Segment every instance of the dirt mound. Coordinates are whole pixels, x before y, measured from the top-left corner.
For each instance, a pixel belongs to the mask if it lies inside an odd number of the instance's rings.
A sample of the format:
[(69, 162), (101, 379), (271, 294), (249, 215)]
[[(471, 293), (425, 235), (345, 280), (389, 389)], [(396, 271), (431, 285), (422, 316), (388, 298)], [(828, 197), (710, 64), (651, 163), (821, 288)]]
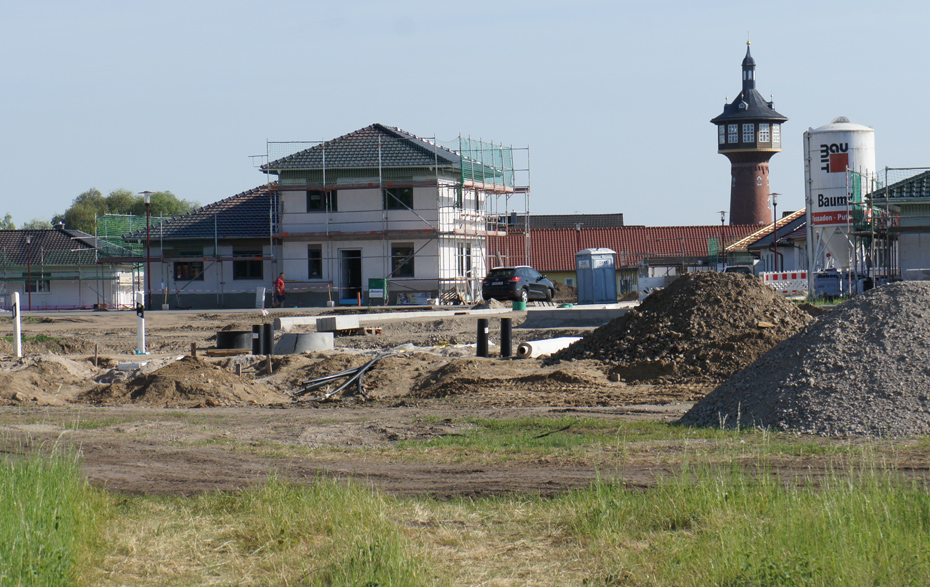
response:
[(197, 358), (185, 357), (153, 372), (126, 382), (119, 382), (82, 394), (80, 400), (100, 405), (141, 404), (170, 407), (201, 407), (278, 404), (290, 401), (289, 396), (278, 392), (263, 383), (252, 381)]
[(721, 385), (691, 409), (682, 419), (681, 423), (711, 426), (759, 426), (833, 436), (883, 436), (898, 437), (930, 433), (930, 331), (930, 282), (902, 282), (876, 288), (840, 305)]
[(28, 357), (14, 363), (3, 365), (3, 369), (0, 373), (0, 405), (65, 405), (76, 395), (94, 385), (93, 378), (95, 371), (86, 362), (74, 361), (52, 354), (38, 356)]
[(576, 303), (578, 298), (577, 295), (577, 288), (573, 286), (570, 286), (558, 281), (553, 281), (554, 289), (553, 301), (563, 303)]
[(471, 307), (471, 309), (475, 310), (486, 309), (503, 309), (509, 306), (505, 303), (494, 298), (484, 301)]
[[(112, 353), (109, 347), (84, 338), (76, 337), (61, 338), (43, 335), (33, 337), (25, 337), (22, 346), (22, 351), (25, 356), (53, 353), (62, 355), (83, 354), (93, 354), (96, 345), (98, 352), (102, 354)], [(0, 355), (14, 356), (15, 352), (15, 345), (13, 341), (5, 338), (0, 338)]]
[(681, 276), (666, 287), (648, 296), (639, 307), (595, 330), (567, 348), (553, 355), (546, 363), (583, 359), (597, 360), (608, 366), (609, 374), (613, 380), (686, 383), (691, 382), (721, 382), (756, 359), (782, 340), (795, 333), (811, 321), (810, 317), (753, 276), (712, 272), (701, 272)]

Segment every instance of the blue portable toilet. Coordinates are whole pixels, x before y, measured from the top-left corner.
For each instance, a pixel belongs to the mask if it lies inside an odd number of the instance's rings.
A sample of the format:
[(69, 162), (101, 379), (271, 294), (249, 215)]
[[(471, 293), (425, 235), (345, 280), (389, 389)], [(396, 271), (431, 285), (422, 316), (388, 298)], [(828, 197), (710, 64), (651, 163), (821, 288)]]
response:
[(615, 251), (605, 248), (588, 248), (576, 253), (576, 268), (578, 304), (617, 303), (617, 288), (615, 262)]

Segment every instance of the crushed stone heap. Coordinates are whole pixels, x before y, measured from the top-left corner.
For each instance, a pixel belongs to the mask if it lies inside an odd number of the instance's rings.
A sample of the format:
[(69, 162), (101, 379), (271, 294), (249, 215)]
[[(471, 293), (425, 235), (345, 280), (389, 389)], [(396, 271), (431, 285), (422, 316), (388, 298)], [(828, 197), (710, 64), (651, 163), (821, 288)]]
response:
[(809, 316), (753, 276), (708, 271), (683, 275), (664, 288), (648, 296), (639, 307), (595, 330), (567, 348), (553, 355), (548, 362), (589, 359), (600, 361), (610, 366), (609, 375), (614, 379), (633, 381), (656, 381), (669, 383), (722, 382), (811, 321)]
[(831, 436), (867, 436), (898, 437), (930, 433), (930, 282), (899, 282), (876, 288), (842, 304), (793, 337), (784, 341), (749, 367), (735, 375), (695, 405), (680, 421), (684, 424), (710, 426), (757, 426)]

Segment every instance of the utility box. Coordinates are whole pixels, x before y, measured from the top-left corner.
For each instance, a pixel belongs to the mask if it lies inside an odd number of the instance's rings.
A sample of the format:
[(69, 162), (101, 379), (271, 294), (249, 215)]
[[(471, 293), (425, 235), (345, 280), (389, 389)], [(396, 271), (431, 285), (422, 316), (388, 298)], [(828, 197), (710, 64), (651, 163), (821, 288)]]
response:
[(617, 303), (617, 287), (615, 261), (615, 251), (605, 248), (589, 248), (576, 253), (576, 267), (578, 304)]

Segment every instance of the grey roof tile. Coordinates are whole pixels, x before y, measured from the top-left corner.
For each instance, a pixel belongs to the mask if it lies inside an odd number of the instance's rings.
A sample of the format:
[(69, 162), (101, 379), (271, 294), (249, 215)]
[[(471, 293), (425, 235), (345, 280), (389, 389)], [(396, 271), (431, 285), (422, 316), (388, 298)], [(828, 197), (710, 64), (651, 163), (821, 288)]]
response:
[[(217, 239), (221, 240), (236, 239), (268, 239), (271, 234), (271, 225), (278, 222), (276, 184), (266, 184), (202, 207), (185, 214), (165, 220), (150, 227), (149, 231), (152, 238), (163, 240)], [(146, 236), (146, 229), (139, 229), (122, 237), (128, 241), (137, 241), (144, 240)]]

